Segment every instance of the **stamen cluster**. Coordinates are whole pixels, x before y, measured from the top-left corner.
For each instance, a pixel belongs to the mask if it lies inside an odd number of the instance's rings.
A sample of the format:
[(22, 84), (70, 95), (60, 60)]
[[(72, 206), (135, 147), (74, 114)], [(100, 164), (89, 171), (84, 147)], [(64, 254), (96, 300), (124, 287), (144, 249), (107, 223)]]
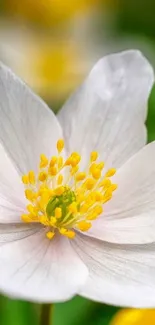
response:
[(110, 200), (117, 185), (112, 183), (110, 178), (115, 174), (116, 170), (113, 168), (109, 169), (105, 174), (103, 173), (104, 167), (104, 162), (98, 162), (98, 153), (93, 151), (90, 156), (88, 168), (84, 171), (80, 171), (80, 165), (81, 157), (78, 152), (73, 152), (65, 161), (61, 154), (64, 148), (64, 142), (61, 138), (57, 143), (58, 156), (53, 156), (49, 159), (43, 154), (40, 156), (39, 171), (37, 176), (32, 169), (27, 175), (23, 175), (22, 180), (25, 186), (25, 195), (29, 203), (27, 206), (27, 213), (22, 215), (21, 217), (24, 222), (35, 222), (43, 224), (47, 228), (46, 237), (52, 239), (57, 231), (61, 234), (69, 238), (74, 238), (76, 233), (75, 230), (88, 231), (92, 225), (93, 220), (97, 219), (103, 212), (103, 204)]

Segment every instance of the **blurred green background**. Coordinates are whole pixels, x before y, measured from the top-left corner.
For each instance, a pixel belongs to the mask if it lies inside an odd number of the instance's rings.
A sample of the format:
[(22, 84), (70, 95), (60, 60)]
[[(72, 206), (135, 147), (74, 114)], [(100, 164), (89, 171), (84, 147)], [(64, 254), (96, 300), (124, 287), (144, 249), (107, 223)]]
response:
[[(0, 59), (9, 66), (31, 86), (50, 106), (53, 110), (57, 111), (66, 98), (80, 83), (97, 60), (105, 54), (131, 48), (140, 48), (155, 68), (155, 22), (154, 18), (155, 6), (155, 0), (132, 0), (128, 1), (120, 0), (27, 0), (0, 0)], [(155, 310), (126, 310), (93, 302), (76, 296), (72, 301), (54, 305), (52, 324), (57, 325), (151, 325), (155, 324)], [(0, 325), (39, 325), (40, 305), (10, 299), (0, 296)], [(155, 87), (151, 94), (149, 102), (149, 110), (147, 123), (148, 131), (148, 141), (155, 140)]]

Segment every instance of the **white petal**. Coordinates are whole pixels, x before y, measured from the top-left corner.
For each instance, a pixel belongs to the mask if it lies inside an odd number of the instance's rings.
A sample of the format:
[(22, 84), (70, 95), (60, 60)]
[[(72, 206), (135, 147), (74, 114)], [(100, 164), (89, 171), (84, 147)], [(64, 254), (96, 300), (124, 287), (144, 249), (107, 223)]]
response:
[(46, 104), (38, 97), (17, 77), (6, 67), (1, 64), (0, 67), (0, 141), (5, 148), (8, 154), (14, 162), (20, 173), (25, 173), (31, 169), (35, 169), (38, 164), (39, 155), (42, 153), (49, 155), (49, 156), (55, 153), (55, 145), (57, 140), (62, 137), (61, 127), (60, 127), (56, 117), (48, 108)]
[(116, 245), (107, 243), (80, 235), (73, 242), (74, 248), (84, 261), (89, 269), (90, 274), (87, 282), (79, 293), (81, 295), (94, 300), (115, 305), (135, 307), (155, 307), (155, 244), (145, 245)]
[(147, 101), (154, 80), (153, 71), (150, 65), (140, 52), (133, 50), (107, 56), (100, 60), (94, 67), (85, 82), (67, 102), (59, 113), (58, 117), (62, 126), (69, 151), (75, 150), (80, 151), (84, 157), (93, 150), (98, 150), (101, 158), (105, 161), (108, 166), (113, 165), (117, 167), (121, 166), (124, 162), (142, 147), (146, 141), (146, 131), (144, 125), (147, 109)]
[(24, 223), (17, 224), (13, 223), (15, 224), (0, 224), (0, 244), (11, 242), (25, 238), (37, 232), (41, 229), (41, 225), (32, 224), (28, 224)]
[(24, 187), (22, 183), (19, 175), (10, 158), (9, 158), (2, 145), (0, 143), (0, 222), (5, 222), (3, 223), (12, 222), (20, 222), (21, 218), (20, 217), (24, 212), (27, 204), (26, 200), (24, 196)]
[(155, 241), (155, 142), (152, 142), (141, 150), (124, 165), (121, 167), (113, 178), (114, 183), (118, 184), (118, 188), (115, 192), (113, 197), (105, 206), (103, 216), (94, 222), (92, 228), (88, 234), (93, 236), (110, 242), (119, 243), (135, 244), (148, 243)]
[(88, 270), (82, 261), (71, 246), (69, 240), (61, 235), (50, 241), (46, 238), (44, 229), (39, 232), (19, 241), (13, 242), (0, 246), (0, 267), (1, 271), (0, 284), (0, 291), (12, 297), (34, 301), (43, 302), (51, 302), (62, 301), (68, 299), (78, 292), (81, 287), (85, 282), (88, 275)]

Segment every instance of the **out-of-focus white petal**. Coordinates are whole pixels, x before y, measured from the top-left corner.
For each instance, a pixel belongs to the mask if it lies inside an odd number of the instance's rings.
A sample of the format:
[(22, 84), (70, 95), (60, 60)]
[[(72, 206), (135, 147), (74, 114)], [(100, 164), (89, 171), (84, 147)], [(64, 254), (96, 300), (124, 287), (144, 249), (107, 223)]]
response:
[(88, 271), (85, 265), (77, 254), (73, 249), (68, 239), (62, 236), (57, 236), (51, 241), (46, 238), (44, 229), (41, 231), (26, 238), (9, 243), (0, 246), (0, 267), (1, 271), (0, 284), (0, 291), (10, 296), (33, 301), (43, 302), (62, 301), (68, 299), (78, 292), (82, 286), (86, 281), (88, 275)]
[(97, 220), (93, 222), (93, 227), (87, 234), (106, 241), (117, 243), (135, 244), (138, 243), (140, 244), (154, 242), (155, 240), (155, 142), (152, 142), (136, 154), (125, 164), (121, 167), (113, 178), (114, 183), (118, 184), (118, 188), (114, 193), (113, 197), (105, 206), (103, 215)]
[(82, 155), (88, 159), (87, 154), (93, 150), (98, 150), (102, 159), (106, 162), (107, 166), (113, 165), (119, 167), (130, 157), (142, 147), (143, 147), (146, 141), (146, 131), (144, 126), (144, 122), (146, 117), (148, 97), (154, 80), (153, 70), (148, 62), (139, 51), (133, 50), (107, 56), (102, 59), (95, 65), (90, 74), (82, 86), (70, 98), (59, 113), (58, 117), (63, 128), (65, 138), (67, 143), (68, 151), (76, 150), (81, 152)]
[(55, 115), (49, 109), (45, 103), (38, 97), (17, 77), (6, 67), (2, 64), (0, 64), (0, 140), (8, 154), (10, 156), (20, 173), (25, 173), (31, 169), (35, 169), (38, 164), (39, 155), (42, 153), (49, 155), (49, 156), (55, 153), (55, 147), (57, 139), (62, 137), (61, 127), (60, 126)]
[(135, 307), (155, 307), (155, 301), (155, 244), (143, 245), (119, 245), (111, 244), (81, 235), (77, 235), (75, 241), (72, 241), (74, 248), (86, 264), (89, 270), (89, 277), (87, 282), (79, 293), (81, 295), (94, 300), (115, 305)]
[(0, 143), (0, 222), (6, 223), (11, 222), (20, 222), (20, 217), (22, 213), (24, 213), (27, 202), (24, 196), (24, 187), (22, 183), (19, 175), (13, 163), (6, 152), (5, 151), (2, 145)]

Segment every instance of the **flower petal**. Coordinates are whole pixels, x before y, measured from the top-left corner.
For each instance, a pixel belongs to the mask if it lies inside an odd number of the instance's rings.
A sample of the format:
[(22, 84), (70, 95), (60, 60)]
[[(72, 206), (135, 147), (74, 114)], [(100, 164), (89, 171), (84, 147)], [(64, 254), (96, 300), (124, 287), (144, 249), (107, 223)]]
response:
[(0, 246), (0, 267), (1, 271), (0, 284), (0, 291), (10, 296), (33, 301), (44, 302), (49, 302), (62, 301), (68, 299), (78, 292), (80, 288), (85, 282), (88, 275), (88, 271), (85, 265), (73, 249), (68, 239), (62, 236), (57, 236), (51, 241), (46, 238), (45, 234), (45, 230), (43, 230), (26, 238)]
[(41, 229), (41, 225), (31, 224), (21, 223), (17, 224), (13, 223), (15, 224), (0, 224), (0, 244), (8, 243), (11, 242), (25, 238), (37, 232)]
[(21, 218), (20, 217), (24, 212), (27, 204), (26, 200), (24, 196), (24, 188), (19, 175), (11, 160), (5, 151), (2, 145), (0, 143), (0, 222), (5, 222), (3, 223), (12, 222), (20, 222)]
[(49, 156), (55, 153), (55, 145), (58, 138), (62, 137), (61, 127), (60, 126), (55, 115), (50, 111), (45, 103), (40, 99), (17, 77), (6, 67), (2, 64), (0, 64), (0, 140), (8, 154), (10, 156), (20, 173), (25, 173), (31, 169), (35, 169), (38, 164), (39, 155), (42, 153), (49, 155)]
[(94, 221), (92, 229), (87, 234), (99, 239), (105, 240), (109, 242), (118, 243), (134, 244), (139, 243), (139, 244), (148, 243), (155, 241), (155, 141), (146, 146), (136, 154), (125, 164), (121, 167), (113, 178), (114, 183), (118, 184), (118, 188), (115, 192), (112, 199), (105, 205), (103, 215), (98, 220)]
[(99, 151), (101, 158), (106, 161), (107, 166), (119, 167), (130, 157), (142, 147), (143, 147), (146, 141), (146, 131), (144, 125), (147, 109), (147, 101), (154, 80), (153, 71), (150, 65), (140, 52), (133, 50), (107, 56), (102, 59), (95, 65), (90, 74), (84, 83), (67, 102), (59, 113), (58, 117), (63, 128), (64, 134), (68, 147), (68, 151), (77, 150), (87, 159), (86, 155), (93, 150)]
[(79, 293), (81, 295), (94, 300), (115, 305), (135, 307), (155, 307), (155, 301), (155, 244), (145, 245), (118, 245), (110, 244), (91, 238), (89, 238), (80, 234), (76, 238), (72, 243), (74, 248), (86, 264), (89, 270), (89, 277), (87, 282)]

